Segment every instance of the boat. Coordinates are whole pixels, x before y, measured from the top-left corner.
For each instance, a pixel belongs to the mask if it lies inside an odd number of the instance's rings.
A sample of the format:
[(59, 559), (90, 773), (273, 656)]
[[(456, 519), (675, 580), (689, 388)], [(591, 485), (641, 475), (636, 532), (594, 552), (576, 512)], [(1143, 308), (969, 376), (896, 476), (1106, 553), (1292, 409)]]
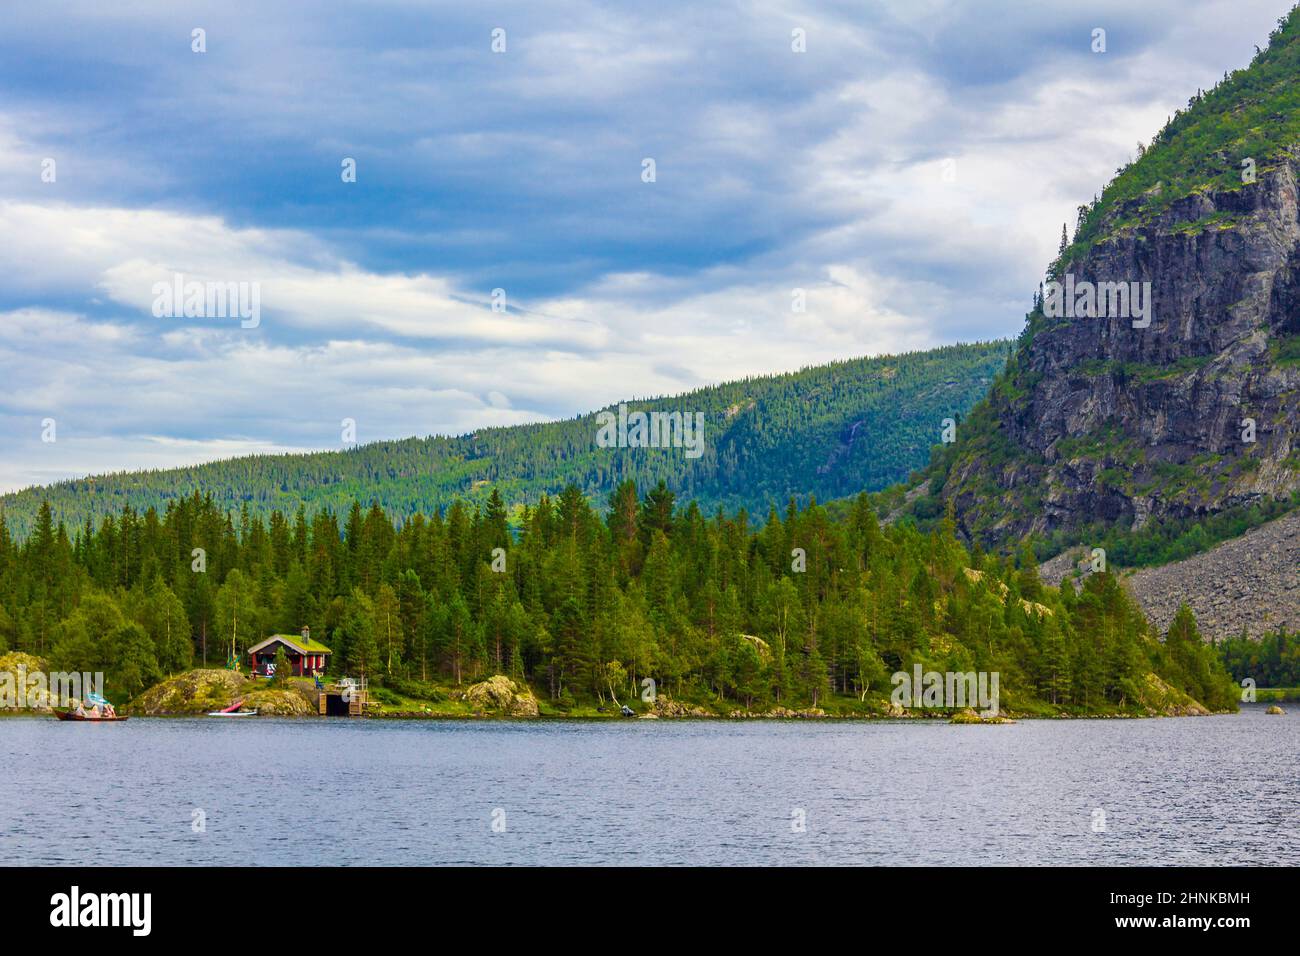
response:
[(92, 705), (91, 711), (87, 712), (82, 704), (77, 703), (76, 709), (70, 708), (53, 710), (56, 717), (62, 721), (108, 722), (125, 721), (128, 717), (118, 715), (109, 701), (99, 693), (87, 693), (86, 702)]
[(119, 721), (124, 721), (130, 719), (126, 716), (93, 716), (81, 714), (77, 714), (70, 710), (59, 710), (55, 709), (54, 713), (57, 718), (62, 721), (112, 722)]
[(241, 709), (245, 700), (241, 698), (222, 710), (212, 712), (208, 712), (207, 716), (214, 717), (242, 717), (255, 716), (259, 713), (256, 708), (250, 711), (245, 711)]

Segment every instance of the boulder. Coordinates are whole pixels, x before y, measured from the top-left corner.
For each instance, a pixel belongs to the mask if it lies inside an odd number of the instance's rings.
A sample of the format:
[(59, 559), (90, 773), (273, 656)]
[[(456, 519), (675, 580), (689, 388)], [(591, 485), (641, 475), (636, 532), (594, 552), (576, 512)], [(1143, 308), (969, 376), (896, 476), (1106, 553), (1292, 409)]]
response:
[(1283, 715), (1285, 712), (1279, 705), (1271, 705), (1266, 709), (1265, 713), (1269, 715)]
[(253, 690), (245, 695), (242, 709), (252, 710), (256, 709), (260, 715), (277, 716), (303, 716), (318, 715), (319, 711), (312, 695), (303, 688), (292, 684), (288, 687), (265, 687)]
[(466, 691), (465, 698), (477, 711), (513, 717), (536, 717), (539, 713), (538, 701), (525, 685), (521, 685), (503, 675), (494, 675), (487, 680), (473, 685)]
[(825, 711), (820, 708), (810, 708), (796, 711), (782, 706), (777, 706), (768, 711), (764, 716), (770, 718), (782, 719), (799, 718), (822, 718), (826, 716)]
[(952, 724), (1011, 724), (1016, 722), (1000, 714), (986, 717), (972, 709), (968, 708), (954, 714), (948, 722)]
[(708, 718), (716, 715), (700, 707), (687, 704), (671, 699), (667, 694), (658, 693), (652, 705), (652, 711), (655, 716), (671, 718)]

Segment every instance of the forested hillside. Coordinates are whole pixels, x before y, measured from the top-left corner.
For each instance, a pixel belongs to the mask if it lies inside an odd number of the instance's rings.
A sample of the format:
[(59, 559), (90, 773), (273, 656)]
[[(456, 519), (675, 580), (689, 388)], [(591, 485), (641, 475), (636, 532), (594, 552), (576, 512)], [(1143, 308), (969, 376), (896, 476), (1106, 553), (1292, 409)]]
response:
[(331, 672), (366, 675), (373, 685), (419, 697), (437, 680), (459, 686), (496, 672), (524, 679), (559, 707), (637, 691), (645, 676), (674, 697), (747, 712), (773, 706), (859, 708), (864, 696), (888, 697), (891, 673), (912, 668), (1000, 673), (1002, 707), (1020, 713), (1149, 713), (1187, 705), (1179, 690), (1215, 709), (1235, 709), (1233, 687), (1185, 609), (1162, 643), (1111, 574), (1092, 575), (1079, 593), (1044, 586), (1028, 552), (1017, 562), (965, 550), (947, 519), (930, 535), (904, 524), (882, 529), (864, 494), (837, 523), (818, 505), (772, 513), (757, 533), (743, 515), (706, 517), (694, 503), (681, 509), (663, 484), (643, 495), (625, 481), (597, 511), (575, 485), (525, 511), (518, 537), (509, 532), (504, 502), (494, 491), (481, 509), (455, 501), (444, 515), (416, 515), (396, 529), (383, 510), (352, 504), (342, 521), (333, 513), (231, 517), (212, 500), (196, 497), (173, 503), (164, 517), (127, 511), (67, 536), (42, 506), (34, 533), (20, 547), (0, 525), (0, 645), (46, 658), (55, 670), (106, 671), (112, 693), (134, 696), (159, 678), (205, 660), (218, 665), (272, 632), (294, 632), (304, 625), (333, 649)]
[(0, 496), (0, 508), (14, 537), (26, 538), (42, 501), (49, 501), (56, 521), (74, 528), (119, 513), (126, 504), (140, 513), (201, 493), (224, 509), (243, 509), (266, 520), (274, 508), (290, 514), (305, 504), (310, 515), (325, 507), (344, 513), (354, 499), (377, 503), (395, 519), (442, 509), (458, 498), (480, 503), (494, 487), (512, 510), (573, 484), (593, 500), (602, 500), (623, 480), (645, 487), (664, 481), (680, 498), (696, 501), (707, 514), (719, 507), (764, 514), (772, 502), (783, 507), (790, 495), (815, 495), (822, 500), (885, 487), (925, 464), (945, 418), (960, 419), (983, 394), (1007, 358), (1008, 342), (951, 346), (890, 357), (851, 360), (777, 376), (751, 378), (668, 398), (629, 402), (630, 409), (702, 413), (705, 419), (703, 455), (690, 459), (681, 448), (598, 448), (596, 412), (562, 422), (481, 430), (472, 435), (379, 442), (336, 452), (246, 457), (186, 468), (99, 476)]

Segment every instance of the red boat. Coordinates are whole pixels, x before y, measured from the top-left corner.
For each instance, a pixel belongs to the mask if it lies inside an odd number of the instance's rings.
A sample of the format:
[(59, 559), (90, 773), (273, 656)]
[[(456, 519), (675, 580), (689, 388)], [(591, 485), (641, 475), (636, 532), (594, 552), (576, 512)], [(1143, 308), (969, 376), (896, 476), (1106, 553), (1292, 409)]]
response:
[(124, 721), (130, 718), (126, 716), (99, 716), (79, 715), (69, 710), (54, 710), (55, 716), (62, 721), (114, 722), (115, 721)]

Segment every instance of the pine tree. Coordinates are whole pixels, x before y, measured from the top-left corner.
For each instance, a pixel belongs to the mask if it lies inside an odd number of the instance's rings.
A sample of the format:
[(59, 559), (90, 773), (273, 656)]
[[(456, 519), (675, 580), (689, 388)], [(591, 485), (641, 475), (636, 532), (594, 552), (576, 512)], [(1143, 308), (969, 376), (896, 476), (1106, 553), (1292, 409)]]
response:
[(354, 587), (346, 603), (341, 629), (343, 633), (346, 652), (346, 662), (349, 672), (367, 678), (378, 669), (379, 648), (376, 638), (376, 618), (374, 604), (360, 587)]
[(388, 584), (381, 584), (373, 601), (376, 638), (378, 653), (385, 674), (392, 675), (395, 663), (400, 672), (401, 660), (401, 653), (404, 642), (399, 602), (396, 593)]

